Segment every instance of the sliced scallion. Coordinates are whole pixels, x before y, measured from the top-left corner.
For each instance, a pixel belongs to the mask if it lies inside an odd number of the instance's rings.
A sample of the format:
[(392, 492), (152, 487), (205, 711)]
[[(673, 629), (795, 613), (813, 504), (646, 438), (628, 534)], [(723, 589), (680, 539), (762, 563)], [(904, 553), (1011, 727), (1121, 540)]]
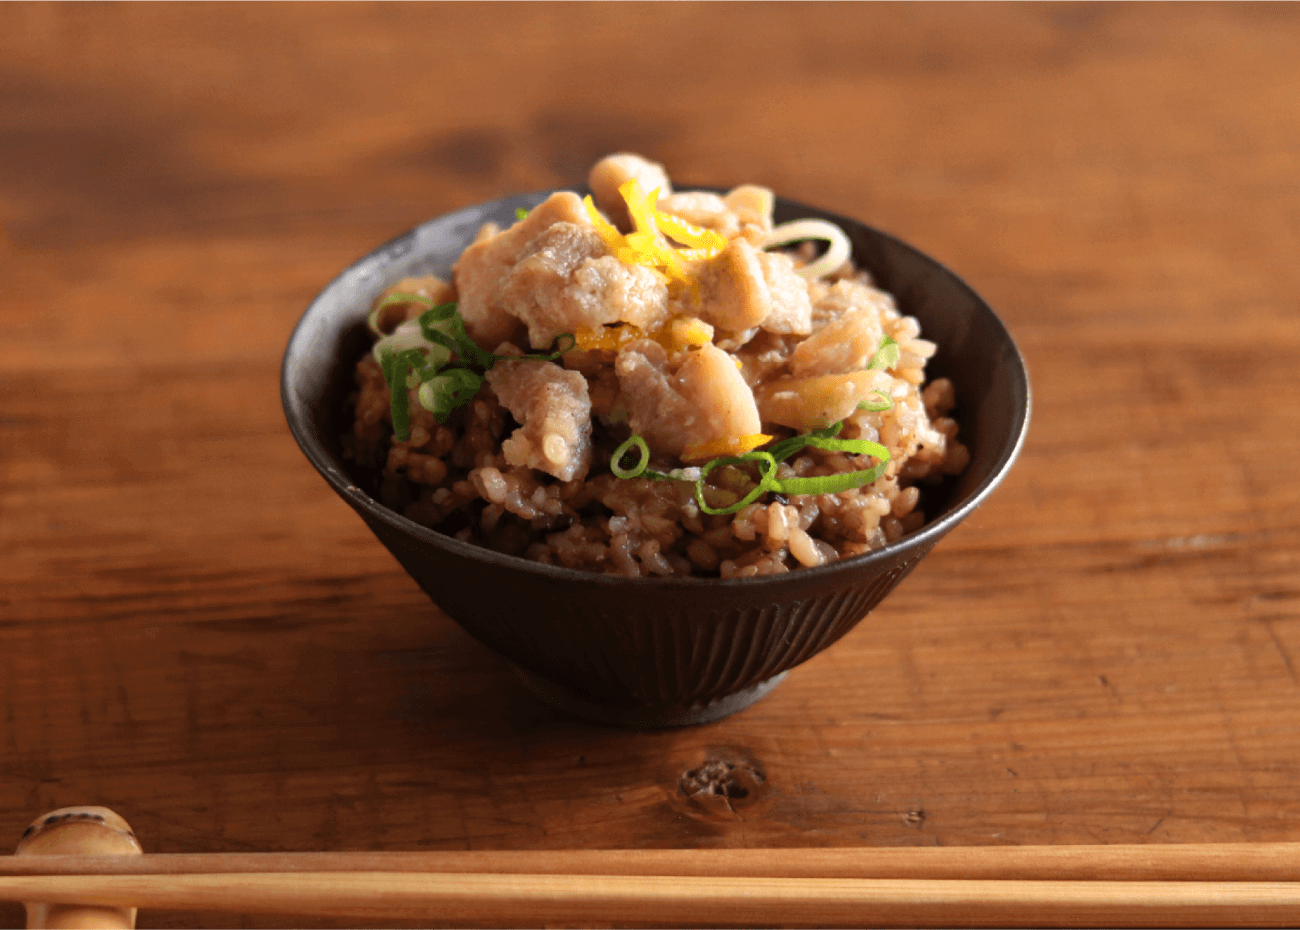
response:
[[(646, 472), (650, 457), (649, 447), (643, 438), (634, 434), (616, 448), (611, 457), (610, 466), (611, 472), (618, 478), (628, 480), (640, 477)], [(624, 468), (621, 463), (626, 454), (634, 448), (638, 449), (639, 459), (632, 468)]]
[(484, 380), (482, 376), (463, 368), (448, 368), (437, 373), (420, 385), (418, 395), (421, 405), (427, 410), (441, 423), (445, 422), (454, 409), (467, 403), (476, 395)]
[(890, 370), (899, 363), (901, 352), (901, 348), (897, 342), (888, 336), (883, 336), (877, 351), (868, 366), (866, 370)]
[(395, 294), (382, 299), (370, 316), (371, 328), (378, 332), (379, 315), (386, 306), (416, 302), (428, 306), (418, 319), (403, 322), (390, 334), (381, 334), (372, 351), (382, 370), (390, 392), (390, 407), (395, 437), (400, 441), (409, 440), (409, 389), (418, 387), (417, 400), (441, 422), (445, 422), (452, 410), (468, 403), (476, 395), (484, 380), (482, 375), (463, 366), (448, 367), (453, 352), (461, 362), (488, 370), (500, 359), (514, 359), (554, 361), (576, 346), (575, 336), (566, 333), (556, 337), (556, 350), (547, 355), (503, 356), (482, 349), (470, 338), (456, 302), (433, 305), (432, 299), (414, 294)]
[(525, 359), (549, 361), (556, 361), (565, 354), (575, 348), (577, 343), (576, 335), (570, 333), (562, 333), (555, 337), (555, 348), (552, 353), (545, 355), (526, 355), (521, 357)]
[(409, 441), (409, 396), (405, 387), (409, 364), (402, 363), (398, 352), (389, 351), (384, 353), (381, 364), (390, 392), (390, 412), (395, 436), (398, 441)]
[[(689, 481), (694, 484), (694, 495), (701, 510), (714, 516), (737, 513), (766, 493), (773, 492), (789, 496), (831, 494), (871, 484), (885, 475), (891, 456), (887, 448), (872, 441), (838, 439), (843, 423), (839, 422), (824, 429), (786, 439), (774, 444), (770, 450), (755, 450), (739, 456), (720, 456), (699, 467), (675, 470), (665, 475), (646, 468), (651, 453), (644, 439), (635, 434), (619, 446), (611, 456), (610, 469), (615, 476), (624, 479), (647, 477), (656, 479)], [(809, 446), (827, 451), (836, 451), (876, 458), (879, 462), (871, 468), (823, 476), (777, 478), (780, 461)], [(706, 479), (713, 470), (724, 465), (737, 465), (750, 462), (759, 463), (759, 483), (738, 501), (724, 508), (713, 508), (705, 499)], [(633, 447), (639, 451), (638, 461), (632, 468), (624, 468), (621, 462)]]
[[(769, 452), (752, 451), (740, 456), (729, 456), (716, 458), (702, 466), (694, 488), (696, 501), (702, 511), (712, 515), (722, 515), (736, 513), (745, 508), (763, 494), (774, 488), (775, 479), (778, 463)], [(759, 462), (760, 479), (753, 489), (738, 501), (724, 508), (717, 509), (710, 506), (705, 499), (704, 492), (705, 482), (709, 473), (717, 467), (730, 464), (739, 464), (745, 462)]]
[(400, 352), (423, 349), (428, 353), (426, 363), (440, 367), (450, 360), (450, 350), (426, 339), (417, 321), (408, 321), (399, 325), (394, 332), (379, 339), (371, 349), (377, 361), (387, 352)]
[(381, 336), (385, 335), (380, 326), (382, 312), (390, 306), (414, 303), (421, 304), (427, 307), (433, 307), (433, 300), (420, 294), (408, 293), (398, 293), (387, 296), (377, 303), (368, 316), (368, 328), (376, 335)]
[(775, 482), (773, 489), (781, 493), (793, 496), (804, 495), (833, 494), (867, 485), (879, 480), (885, 473), (888, 466), (888, 455), (886, 451), (885, 459), (869, 469), (823, 476), (784, 479)]
[(481, 349), (468, 335), (463, 317), (459, 313), (457, 303), (446, 303), (431, 308), (419, 317), (419, 323), (425, 338), (455, 352), (462, 359), (484, 368), (490, 368), (497, 358), (495, 354)]
[(884, 391), (878, 390), (872, 390), (868, 396), (868, 399), (858, 404), (857, 409), (878, 412), (892, 409), (894, 402)]

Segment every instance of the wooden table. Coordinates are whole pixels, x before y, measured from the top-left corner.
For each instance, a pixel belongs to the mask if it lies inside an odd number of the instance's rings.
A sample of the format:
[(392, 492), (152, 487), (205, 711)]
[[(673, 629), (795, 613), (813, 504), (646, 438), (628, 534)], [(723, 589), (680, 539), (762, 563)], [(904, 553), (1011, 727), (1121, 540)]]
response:
[[(64, 804), (103, 803), (124, 814), (151, 851), (488, 849), (1208, 842), (1300, 839), (1300, 297), (1300, 70), (1300, 10), (1293, 6), (671, 6), (0, 6), (0, 713), (0, 843), (14, 844), (31, 817)], [(1028, 444), (1010, 478), (873, 616), (744, 714), (701, 728), (634, 733), (580, 724), (538, 704), (500, 660), (439, 613), (304, 460), (286, 430), (278, 397), (278, 363), (290, 330), (311, 297), (347, 263), (427, 217), (511, 192), (580, 183), (594, 158), (619, 149), (640, 151), (695, 183), (751, 182), (870, 221), (946, 261), (998, 309), (1029, 359), (1036, 401)], [(730, 760), (747, 796), (690, 795), (687, 774), (709, 760)], [(142, 926), (229, 926), (230, 916), (143, 913)]]

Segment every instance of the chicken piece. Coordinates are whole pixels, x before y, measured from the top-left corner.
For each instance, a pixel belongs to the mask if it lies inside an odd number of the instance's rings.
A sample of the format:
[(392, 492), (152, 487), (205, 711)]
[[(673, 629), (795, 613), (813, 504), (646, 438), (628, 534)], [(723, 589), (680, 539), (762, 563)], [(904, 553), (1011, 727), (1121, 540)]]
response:
[(730, 190), (722, 199), (724, 204), (743, 223), (753, 223), (770, 231), (773, 226), (774, 194), (769, 188), (753, 185), (743, 185)]
[(668, 354), (659, 344), (651, 340), (639, 340), (624, 346), (617, 357), (615, 367), (632, 431), (644, 437), (654, 451), (679, 455), (685, 447), (719, 441), (738, 440), (760, 432), (761, 423), (753, 394), (728, 354), (709, 344), (686, 354), (686, 359), (675, 372), (668, 371)]
[(760, 385), (753, 391), (763, 422), (779, 424), (803, 432), (827, 427), (846, 418), (875, 390), (890, 391), (893, 381), (886, 372), (862, 370), (850, 373), (800, 378), (785, 378)]
[(790, 372), (796, 377), (847, 373), (866, 368), (878, 350), (883, 334), (879, 314), (872, 309), (854, 306), (796, 346), (790, 360)]
[(778, 334), (806, 334), (812, 332), (812, 307), (805, 281), (795, 273), (793, 263), (787, 256), (762, 252), (742, 236), (732, 240), (717, 257), (701, 266), (698, 276), (700, 286), (695, 313), (706, 321), (727, 332), (741, 332), (757, 326)]
[(707, 322), (725, 331), (742, 331), (762, 324), (772, 310), (771, 296), (758, 250), (744, 238), (733, 239), (717, 257), (702, 265), (698, 274), (699, 289), (699, 305), (695, 314)]
[(488, 221), (483, 224), (475, 235), (471, 244), (475, 244), (493, 238), (501, 232), (501, 228), (499, 224), (493, 221)]
[(741, 232), (741, 221), (719, 195), (704, 191), (690, 191), (660, 197), (656, 207), (661, 211), (678, 217), (697, 226), (714, 230), (730, 240)]
[(730, 355), (709, 343), (695, 351), (691, 351), (677, 372), (681, 392), (696, 405), (703, 418), (705, 429), (704, 434), (693, 438), (689, 445), (698, 445), (721, 440), (738, 440), (761, 432), (761, 422), (752, 391)]
[(668, 287), (661, 278), (646, 266), (625, 264), (611, 255), (587, 261), (579, 267), (567, 292), (567, 296), (582, 308), (582, 318), (592, 322), (586, 329), (617, 322), (628, 323), (644, 330), (657, 329), (668, 317)]
[(668, 286), (647, 267), (625, 264), (609, 254), (603, 241), (592, 227), (559, 222), (539, 236), (529, 248), (536, 248), (509, 271), (501, 290), (501, 304), (510, 314), (527, 324), (530, 344), (535, 348), (545, 348), (561, 333), (597, 330), (609, 323), (625, 322), (646, 330), (661, 325), (668, 315)]
[(622, 396), (616, 373), (612, 367), (604, 366), (594, 373), (586, 375), (593, 414), (608, 425), (622, 418), (618, 405)]
[(494, 236), (475, 242), (466, 248), (453, 267), (454, 280), (459, 296), (459, 310), (469, 334), (481, 347), (488, 349), (509, 338), (518, 326), (518, 320), (508, 312), (501, 299), (502, 284), (510, 269), (531, 252), (529, 248), (534, 239), (554, 224), (561, 222), (590, 226), (591, 222), (579, 197), (571, 192), (557, 192), (536, 207), (522, 220)]
[(893, 296), (859, 280), (842, 279), (829, 286), (817, 281), (809, 286), (813, 296), (813, 321), (814, 329), (827, 324), (852, 309), (866, 309), (878, 316), (897, 311)]
[(747, 344), (733, 352), (743, 376), (752, 388), (778, 374), (787, 365), (795, 341), (793, 337), (786, 337), (764, 332), (760, 332)]
[(787, 254), (759, 252), (758, 257), (769, 293), (771, 309), (760, 325), (763, 329), (776, 334), (806, 335), (812, 332), (812, 305), (808, 292), (807, 282), (795, 272), (793, 260)]
[[(502, 450), (510, 465), (530, 467), (547, 473), (562, 481), (585, 478), (591, 463), (591, 404), (586, 380), (581, 373), (567, 370), (551, 362), (532, 360), (499, 360), (486, 373), (486, 380), (501, 402), (521, 425), (502, 444)], [(497, 351), (507, 350), (508, 346), (503, 345)]]
[(620, 349), (615, 361), (615, 370), (622, 394), (621, 401), (628, 411), (629, 423), (632, 431), (642, 436), (654, 450), (678, 454), (687, 442), (684, 435), (697, 417), (692, 405), (677, 389), (673, 375), (667, 371), (668, 355), (664, 348), (652, 340), (642, 339), (628, 343)]
[(723, 198), (723, 203), (737, 218), (740, 224), (739, 234), (761, 249), (773, 227), (774, 195), (772, 191), (763, 187), (752, 185), (743, 185), (728, 192)]
[(515, 265), (505, 271), (499, 288), (498, 303), (508, 314), (528, 325), (530, 344), (537, 349), (548, 346), (557, 333), (576, 331), (582, 324), (569, 322), (571, 308), (560, 299), (578, 267), (588, 259), (607, 254), (607, 246), (593, 227), (560, 221), (544, 230), (532, 240)]
[(671, 184), (663, 167), (640, 156), (628, 153), (609, 155), (597, 162), (589, 173), (588, 184), (596, 204), (620, 231), (627, 232), (634, 228), (625, 201), (617, 189), (629, 180), (635, 179), (646, 195), (658, 189), (662, 198), (672, 194)]

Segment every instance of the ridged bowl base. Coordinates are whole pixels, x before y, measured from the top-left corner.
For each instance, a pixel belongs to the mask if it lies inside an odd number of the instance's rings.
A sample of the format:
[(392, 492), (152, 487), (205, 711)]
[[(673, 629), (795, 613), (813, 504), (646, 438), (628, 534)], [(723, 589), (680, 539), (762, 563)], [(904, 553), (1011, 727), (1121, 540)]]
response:
[(539, 700), (551, 707), (587, 721), (636, 729), (657, 729), (697, 725), (716, 721), (745, 709), (762, 699), (784, 679), (789, 672), (783, 672), (748, 688), (705, 703), (687, 706), (613, 705), (594, 701), (511, 662), (511, 666), (520, 679)]

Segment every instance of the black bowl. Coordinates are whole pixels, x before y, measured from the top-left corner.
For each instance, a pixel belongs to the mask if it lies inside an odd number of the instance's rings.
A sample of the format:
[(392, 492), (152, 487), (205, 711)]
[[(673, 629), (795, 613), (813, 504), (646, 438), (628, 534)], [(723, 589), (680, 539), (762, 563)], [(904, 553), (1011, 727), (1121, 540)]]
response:
[(929, 377), (948, 377), (955, 383), (962, 440), (972, 455), (966, 471), (925, 496), (928, 525), (880, 551), (782, 575), (730, 580), (691, 578), (627, 579), (544, 565), (471, 545), (412, 522), (370, 497), (341, 455), (341, 437), (350, 427), (343, 414), (355, 364), (370, 345), (364, 328), (368, 307), (386, 286), (407, 275), (435, 274), (449, 280), (451, 264), (486, 220), (509, 226), (518, 207), (532, 208), (550, 192), (509, 197), (435, 218), (374, 251), (347, 269), (312, 302), (291, 336), (282, 365), (282, 401), (292, 434), (310, 461), (439, 607), (482, 643), (509, 659), (542, 700), (585, 718), (634, 726), (666, 726), (715, 720), (760, 699), (789, 670), (836, 642), (881, 601), (941, 539), (982, 502), (1010, 469), (1026, 434), (1031, 394), (1023, 359), (1002, 322), (976, 293), (942, 265), (900, 241), (853, 220), (778, 199), (776, 220), (821, 217), (841, 225), (852, 241), (854, 258), (921, 323), (923, 336), (940, 346), (927, 368)]

